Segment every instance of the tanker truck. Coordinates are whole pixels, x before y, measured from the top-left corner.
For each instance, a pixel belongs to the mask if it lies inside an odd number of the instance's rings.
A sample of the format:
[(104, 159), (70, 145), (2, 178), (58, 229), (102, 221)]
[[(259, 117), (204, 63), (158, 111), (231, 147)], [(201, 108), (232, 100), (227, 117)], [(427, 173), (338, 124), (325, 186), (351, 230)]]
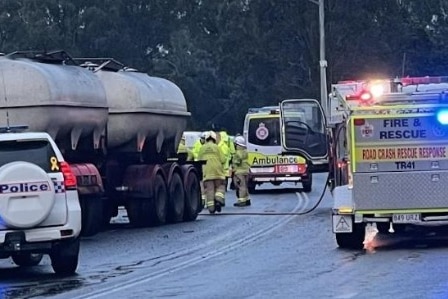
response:
[(17, 51), (0, 57), (0, 126), (25, 125), (32, 131), (43, 131), (49, 133), (56, 142), (76, 176), (82, 214), (82, 236), (93, 236), (118, 213), (119, 207), (125, 207), (131, 225), (138, 227), (152, 226), (170, 223), (195, 220), (202, 209), (199, 182), (202, 176), (200, 163), (188, 162), (182, 157), (176, 156), (177, 148), (190, 116), (183, 93), (178, 86), (168, 80), (151, 76), (128, 67), (111, 58), (74, 58), (64, 51), (43, 52), (33, 51)]

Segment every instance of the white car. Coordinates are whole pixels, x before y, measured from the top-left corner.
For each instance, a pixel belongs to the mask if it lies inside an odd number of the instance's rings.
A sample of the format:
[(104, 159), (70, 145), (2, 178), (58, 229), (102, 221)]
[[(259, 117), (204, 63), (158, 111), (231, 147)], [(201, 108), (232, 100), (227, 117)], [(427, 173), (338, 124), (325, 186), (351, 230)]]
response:
[(24, 132), (20, 133), (2, 133), (0, 135), (0, 258), (10, 258), (19, 266), (26, 267), (38, 265), (42, 259), (43, 254), (49, 254), (55, 274), (68, 275), (75, 273), (78, 266), (78, 259), (80, 243), (79, 237), (81, 229), (81, 211), (78, 196), (76, 179), (68, 163), (64, 161), (62, 154), (49, 134), (45, 133)]

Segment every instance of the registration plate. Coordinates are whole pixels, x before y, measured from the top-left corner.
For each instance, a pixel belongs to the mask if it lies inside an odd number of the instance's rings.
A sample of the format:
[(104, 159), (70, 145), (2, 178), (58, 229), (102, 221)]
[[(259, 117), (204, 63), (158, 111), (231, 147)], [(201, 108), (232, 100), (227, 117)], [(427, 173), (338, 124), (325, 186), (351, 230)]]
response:
[(277, 165), (277, 172), (280, 173), (296, 173), (300, 170), (299, 169), (298, 165)]
[(416, 223), (421, 221), (421, 214), (393, 214), (392, 222), (395, 223)]

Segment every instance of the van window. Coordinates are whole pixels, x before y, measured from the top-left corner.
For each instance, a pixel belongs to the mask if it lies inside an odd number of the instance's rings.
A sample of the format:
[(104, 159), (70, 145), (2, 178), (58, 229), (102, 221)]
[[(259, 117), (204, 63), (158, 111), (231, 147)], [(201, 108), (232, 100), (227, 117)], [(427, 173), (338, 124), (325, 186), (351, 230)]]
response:
[(4, 141), (0, 142), (0, 167), (8, 163), (18, 161), (22, 161), (32, 163), (40, 167), (47, 172), (51, 172), (51, 158), (56, 156), (50, 143), (46, 140), (14, 140), (12, 141)]
[(255, 145), (264, 146), (280, 146), (280, 122), (278, 117), (270, 117), (268, 118), (256, 118), (250, 119), (249, 123), (248, 136), (248, 142)]

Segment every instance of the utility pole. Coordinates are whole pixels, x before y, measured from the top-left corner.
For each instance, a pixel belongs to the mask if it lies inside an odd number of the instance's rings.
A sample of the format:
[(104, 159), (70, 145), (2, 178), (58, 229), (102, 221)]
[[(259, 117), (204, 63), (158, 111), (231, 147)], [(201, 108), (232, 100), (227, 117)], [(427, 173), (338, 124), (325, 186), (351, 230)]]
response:
[(327, 82), (326, 74), (327, 62), (325, 56), (325, 39), (324, 14), (325, 16), (324, 9), (324, 0), (319, 0), (319, 22), (320, 44), (320, 62), (319, 60), (320, 68), (320, 78), (321, 104), (325, 114), (328, 118), (328, 113), (330, 109), (328, 101)]

